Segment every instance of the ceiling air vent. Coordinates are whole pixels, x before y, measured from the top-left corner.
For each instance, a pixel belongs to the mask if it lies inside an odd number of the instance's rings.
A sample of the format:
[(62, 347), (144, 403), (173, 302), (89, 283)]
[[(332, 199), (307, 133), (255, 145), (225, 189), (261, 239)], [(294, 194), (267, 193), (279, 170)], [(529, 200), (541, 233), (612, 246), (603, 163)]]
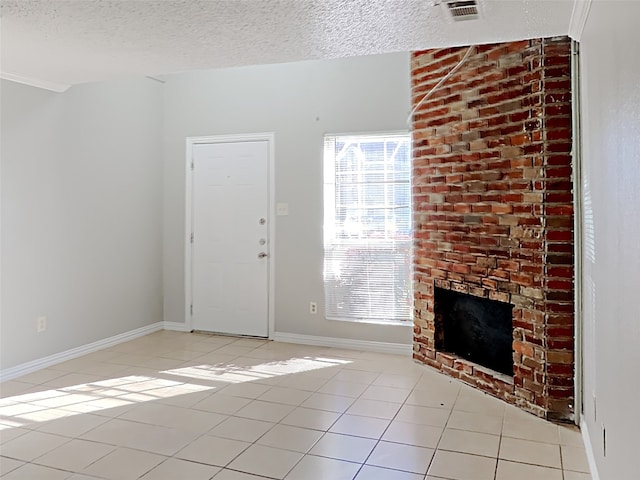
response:
[(454, 21), (459, 21), (474, 20), (479, 18), (479, 11), (477, 3), (475, 0), (453, 0), (442, 2), (443, 7), (450, 15)]

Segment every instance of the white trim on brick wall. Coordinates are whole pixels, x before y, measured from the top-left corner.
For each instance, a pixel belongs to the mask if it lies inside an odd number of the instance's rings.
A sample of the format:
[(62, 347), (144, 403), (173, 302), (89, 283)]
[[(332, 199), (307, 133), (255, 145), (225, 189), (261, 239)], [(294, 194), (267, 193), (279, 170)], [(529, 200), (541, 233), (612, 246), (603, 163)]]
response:
[(350, 349), (359, 350), (372, 351), (382, 353), (411, 356), (413, 349), (412, 344), (405, 344), (381, 342), (358, 340), (330, 337), (315, 336), (290, 333), (274, 332), (272, 336), (272, 340), (281, 342), (298, 344)]
[(0, 382), (12, 379), (57, 364), (91, 353), (158, 331), (163, 330), (163, 322), (158, 322), (142, 327), (98, 341), (25, 363), (6, 369), (0, 371)]

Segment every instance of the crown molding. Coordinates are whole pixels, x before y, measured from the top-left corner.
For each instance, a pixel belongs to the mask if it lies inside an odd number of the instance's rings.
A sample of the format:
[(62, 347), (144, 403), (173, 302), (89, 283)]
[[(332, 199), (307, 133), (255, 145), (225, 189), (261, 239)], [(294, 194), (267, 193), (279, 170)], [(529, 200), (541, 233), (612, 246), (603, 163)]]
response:
[(0, 78), (7, 80), (55, 92), (62, 93), (69, 89), (71, 85), (61, 84), (45, 80), (32, 78), (6, 72), (0, 72)]
[(573, 8), (569, 26), (569, 35), (574, 41), (579, 41), (581, 37), (588, 17), (592, 2), (592, 0), (574, 0)]

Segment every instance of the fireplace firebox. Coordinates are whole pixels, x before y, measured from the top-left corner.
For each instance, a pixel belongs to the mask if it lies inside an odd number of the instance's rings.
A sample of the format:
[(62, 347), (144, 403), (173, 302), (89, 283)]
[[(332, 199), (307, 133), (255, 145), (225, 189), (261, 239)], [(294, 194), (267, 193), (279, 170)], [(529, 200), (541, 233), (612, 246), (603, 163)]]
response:
[(454, 354), (475, 363), (509, 376), (513, 376), (513, 332), (512, 319), (514, 306), (510, 304), (439, 288), (435, 288), (435, 302), (434, 306), (435, 320), (435, 344), (436, 350)]

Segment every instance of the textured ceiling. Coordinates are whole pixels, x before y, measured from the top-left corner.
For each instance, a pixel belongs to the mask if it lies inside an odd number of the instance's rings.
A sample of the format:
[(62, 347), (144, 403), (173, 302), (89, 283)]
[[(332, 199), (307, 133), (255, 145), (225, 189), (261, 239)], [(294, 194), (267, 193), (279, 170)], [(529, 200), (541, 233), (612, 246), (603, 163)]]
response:
[(453, 23), (437, 0), (0, 0), (1, 32), (0, 70), (5, 78), (12, 78), (63, 90), (68, 85), (129, 75), (154, 75), (199, 69), (361, 55), (483, 43), (567, 34), (574, 0), (478, 0), (482, 17), (478, 20)]

